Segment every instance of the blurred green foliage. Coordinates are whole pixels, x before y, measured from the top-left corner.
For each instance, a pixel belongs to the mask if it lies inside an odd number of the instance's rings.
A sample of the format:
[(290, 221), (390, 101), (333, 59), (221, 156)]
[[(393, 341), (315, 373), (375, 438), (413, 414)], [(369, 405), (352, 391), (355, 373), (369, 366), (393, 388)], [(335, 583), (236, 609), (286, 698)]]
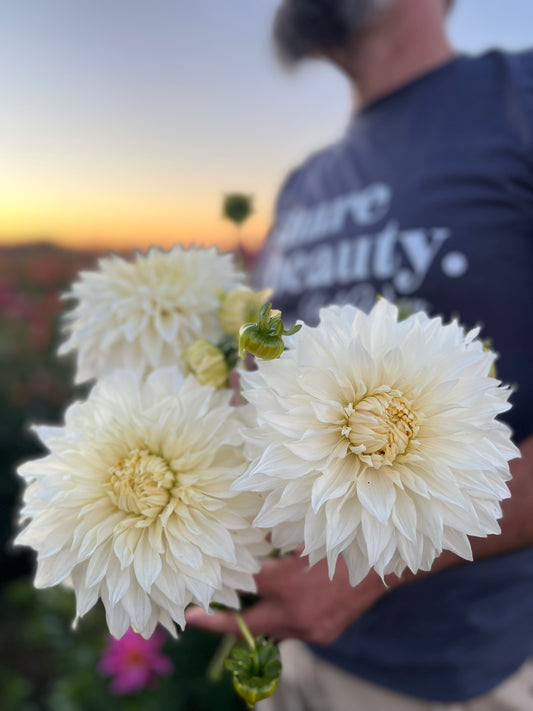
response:
[(75, 606), (73, 593), (61, 588), (34, 590), (29, 581), (19, 580), (7, 584), (0, 593), (0, 680), (3, 711), (93, 711), (104, 709), (111, 711), (211, 711), (240, 711), (245, 707), (234, 693), (229, 674), (216, 684), (206, 680), (206, 669), (220, 642), (219, 638), (197, 630), (187, 629), (176, 641), (169, 636), (163, 652), (174, 664), (174, 672), (169, 678), (161, 678), (156, 688), (121, 697), (113, 697), (108, 690), (109, 680), (98, 675), (97, 664), (105, 645), (107, 633), (103, 608), (99, 606), (91, 611), (79, 624), (76, 630), (71, 629)]
[(56, 352), (60, 337), (61, 314), (64, 308), (60, 295), (76, 277), (79, 270), (92, 267), (96, 262), (97, 254), (64, 250), (45, 244), (0, 249), (0, 390), (0, 503), (3, 515), (0, 519), (0, 583), (29, 570), (28, 556), (19, 550), (14, 552), (9, 546), (20, 492), (20, 483), (14, 472), (22, 461), (42, 455), (42, 449), (29, 430), (30, 423), (57, 423), (61, 421), (64, 408), (72, 400), (82, 396), (85, 391), (73, 386), (73, 363), (71, 359), (57, 358)]

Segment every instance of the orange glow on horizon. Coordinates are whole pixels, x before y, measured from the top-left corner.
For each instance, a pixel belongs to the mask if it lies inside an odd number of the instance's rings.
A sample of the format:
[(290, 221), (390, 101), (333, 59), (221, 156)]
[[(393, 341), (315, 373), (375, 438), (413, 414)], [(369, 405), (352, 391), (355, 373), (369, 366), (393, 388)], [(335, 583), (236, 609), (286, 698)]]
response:
[(49, 204), (44, 208), (35, 204), (29, 209), (11, 202), (8, 210), (2, 209), (0, 219), (0, 245), (23, 244), (38, 241), (45, 241), (69, 248), (95, 250), (122, 250), (137, 249), (144, 250), (151, 246), (168, 248), (175, 244), (206, 246), (215, 245), (223, 251), (233, 250), (241, 243), (244, 248), (253, 251), (258, 249), (268, 229), (268, 220), (265, 214), (254, 213), (243, 226), (239, 234), (235, 225), (219, 216), (191, 205), (186, 213), (171, 209), (155, 209), (148, 205), (135, 205), (131, 211), (107, 209), (91, 212), (74, 208), (55, 210)]
[[(0, 246), (8, 246), (28, 244), (39, 242), (47, 242), (66, 248), (92, 251), (111, 250), (124, 251), (135, 249), (143, 251), (152, 246), (167, 249), (178, 243), (187, 246), (216, 246), (222, 251), (232, 251), (240, 245), (235, 231), (221, 229), (217, 235), (211, 229), (203, 233), (196, 229), (193, 233), (181, 230), (170, 232), (153, 231), (141, 234), (137, 232), (117, 233), (95, 233), (84, 231), (65, 231), (54, 233), (39, 231), (0, 233)], [(241, 244), (246, 250), (255, 251), (261, 246), (264, 234), (243, 233)]]
[(0, 200), (0, 244), (21, 244), (38, 241), (45, 241), (71, 248), (95, 250), (114, 250), (145, 249), (152, 245), (167, 248), (176, 243), (203, 246), (216, 245), (223, 251), (235, 249), (241, 243), (247, 250), (257, 250), (268, 230), (270, 216), (265, 208), (255, 210), (239, 231), (234, 224), (221, 216), (222, 194), (213, 196), (211, 190), (201, 195), (169, 190), (150, 194), (141, 190), (131, 191), (106, 189), (90, 191), (77, 190), (74, 182), (70, 186), (62, 184), (61, 189), (43, 182), (40, 190), (35, 186), (11, 185)]

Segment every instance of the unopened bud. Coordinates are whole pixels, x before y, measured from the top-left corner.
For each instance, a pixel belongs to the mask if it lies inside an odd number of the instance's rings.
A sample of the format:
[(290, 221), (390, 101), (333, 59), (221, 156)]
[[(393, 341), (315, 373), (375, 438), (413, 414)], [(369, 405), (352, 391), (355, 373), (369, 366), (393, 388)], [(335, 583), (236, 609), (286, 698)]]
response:
[(247, 288), (241, 288), (230, 291), (221, 297), (221, 305), (219, 311), (219, 316), (220, 324), (224, 332), (238, 338), (240, 328), (244, 323), (256, 321), (261, 307), (268, 299), (272, 293), (272, 289), (265, 289), (261, 291), (253, 291)]
[(199, 382), (204, 385), (209, 385), (219, 388), (227, 385), (228, 375), (228, 368), (224, 354), (218, 347), (203, 339), (199, 339), (189, 344), (185, 349), (183, 353), (183, 359), (188, 370), (193, 373)]
[(245, 351), (264, 360), (272, 360), (279, 357), (283, 352), (285, 347), (283, 340), (283, 335), (291, 335), (299, 331), (302, 325), (294, 325), (288, 330), (284, 330), (280, 310), (272, 310), (272, 304), (266, 304), (260, 308), (257, 323), (246, 323), (241, 326), (239, 333), (239, 355), (243, 359)]

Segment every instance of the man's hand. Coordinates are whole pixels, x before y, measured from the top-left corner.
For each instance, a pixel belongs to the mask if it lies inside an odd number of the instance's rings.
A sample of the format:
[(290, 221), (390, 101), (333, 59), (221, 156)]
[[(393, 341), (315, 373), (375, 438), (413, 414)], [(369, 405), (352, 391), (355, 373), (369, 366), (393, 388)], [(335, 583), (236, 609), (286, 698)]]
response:
[[(322, 561), (310, 568), (308, 560), (295, 553), (276, 559), (266, 560), (256, 578), (260, 601), (244, 611), (243, 616), (253, 635), (262, 633), (279, 641), (288, 638), (296, 638), (320, 644), (329, 644), (386, 593), (386, 586), (376, 573), (372, 572), (355, 588), (350, 586), (347, 569), (340, 556), (334, 578), (330, 582), (326, 560)], [(232, 611), (222, 611), (209, 615), (199, 608), (191, 608), (186, 615), (186, 623), (215, 632), (240, 634)]]

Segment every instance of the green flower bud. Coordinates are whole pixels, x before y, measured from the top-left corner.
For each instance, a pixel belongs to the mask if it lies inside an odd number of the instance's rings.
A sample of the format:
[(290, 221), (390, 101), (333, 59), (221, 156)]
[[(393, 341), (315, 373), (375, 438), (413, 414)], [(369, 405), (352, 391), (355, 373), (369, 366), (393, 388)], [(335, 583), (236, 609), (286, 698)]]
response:
[(257, 320), (260, 308), (271, 295), (273, 289), (265, 289), (261, 291), (253, 291), (247, 288), (240, 288), (231, 291), (221, 296), (221, 305), (219, 311), (219, 316), (220, 324), (224, 332), (238, 338), (240, 327), (247, 322), (252, 322)]
[(182, 356), (188, 371), (193, 373), (199, 382), (204, 385), (209, 385), (219, 388), (227, 385), (228, 373), (228, 368), (225, 356), (221, 349), (205, 340), (199, 339), (189, 344), (185, 349)]
[(239, 333), (239, 356), (244, 359), (245, 350), (257, 357), (266, 360), (271, 360), (279, 357), (284, 349), (283, 335), (291, 335), (299, 331), (302, 325), (295, 325), (285, 331), (281, 319), (281, 312), (277, 310), (272, 310), (272, 304), (266, 304), (260, 308), (258, 319), (256, 323), (246, 323), (241, 326)]
[(285, 347), (281, 336), (270, 335), (262, 331), (256, 324), (249, 323), (242, 326), (239, 333), (239, 348), (241, 357), (244, 357), (244, 352), (247, 351), (251, 353), (255, 356), (265, 360), (271, 360), (279, 357), (284, 350)]
[(249, 709), (253, 709), (257, 702), (272, 695), (278, 684), (281, 668), (281, 664), (279, 660), (279, 651), (275, 643), (272, 639), (265, 640), (263, 636), (259, 636), (253, 642), (253, 647), (239, 646), (233, 649), (230, 657), (226, 662), (226, 668), (232, 672), (233, 684), (236, 691), (245, 701)]

